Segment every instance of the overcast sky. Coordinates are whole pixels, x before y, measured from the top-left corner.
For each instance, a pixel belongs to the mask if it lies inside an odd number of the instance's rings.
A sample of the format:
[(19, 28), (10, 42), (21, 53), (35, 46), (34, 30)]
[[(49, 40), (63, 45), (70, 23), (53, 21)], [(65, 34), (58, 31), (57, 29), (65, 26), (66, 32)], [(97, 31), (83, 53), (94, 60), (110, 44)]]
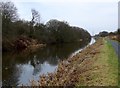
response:
[(63, 21), (63, 20), (68, 22), (69, 24), (73, 26), (77, 26), (85, 29), (91, 33), (91, 35), (98, 33), (104, 30), (107, 31), (113, 31), (117, 30), (118, 26), (118, 1), (120, 0), (31, 0), (27, 1), (23, 0), (12, 0), (17, 8), (20, 18), (27, 20), (31, 20), (31, 9), (33, 8), (40, 12), (42, 22), (45, 23), (51, 19), (57, 19)]

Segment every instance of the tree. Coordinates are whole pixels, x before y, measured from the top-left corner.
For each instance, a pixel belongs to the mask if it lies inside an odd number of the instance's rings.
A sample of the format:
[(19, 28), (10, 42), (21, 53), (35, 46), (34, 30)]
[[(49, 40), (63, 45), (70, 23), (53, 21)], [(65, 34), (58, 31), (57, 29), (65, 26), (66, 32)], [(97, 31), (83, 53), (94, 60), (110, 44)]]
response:
[(120, 34), (120, 28), (118, 28), (117, 33)]
[(108, 36), (108, 32), (106, 31), (102, 31), (104, 32), (100, 32), (99, 35), (102, 37)]
[(40, 16), (39, 12), (34, 9), (31, 9), (32, 15), (32, 20), (31, 21), (33, 25), (36, 24), (40, 24)]
[(30, 37), (33, 37), (34, 33), (35, 29), (34, 31), (34, 26), (37, 25), (39, 26), (40, 24), (40, 16), (39, 12), (34, 9), (31, 9), (32, 15), (32, 20), (30, 22)]
[(2, 20), (6, 22), (7, 21), (11, 21), (12, 22), (18, 20), (17, 8), (15, 6), (12, 2), (0, 2), (0, 9), (2, 13)]
[(14, 4), (15, 3), (9, 2), (0, 2), (0, 9), (2, 17), (2, 31), (3, 39), (5, 37), (9, 38), (8, 34), (9, 35), (11, 35), (12, 36), (14, 32), (13, 31), (13, 25), (14, 27), (13, 23), (17, 21), (18, 20), (20, 20), (18, 18), (17, 9)]

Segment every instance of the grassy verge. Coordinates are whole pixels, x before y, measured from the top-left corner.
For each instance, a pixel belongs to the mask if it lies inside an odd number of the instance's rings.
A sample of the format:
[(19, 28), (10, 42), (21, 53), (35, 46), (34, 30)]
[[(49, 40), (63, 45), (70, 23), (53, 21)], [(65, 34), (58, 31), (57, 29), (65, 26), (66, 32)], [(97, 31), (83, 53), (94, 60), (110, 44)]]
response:
[(101, 54), (101, 58), (104, 58), (106, 60), (106, 64), (108, 64), (108, 68), (107, 66), (108, 72), (107, 71), (108, 75), (106, 74), (108, 77), (106, 81), (108, 81), (109, 86), (110, 85), (114, 85), (114, 86), (118, 85), (118, 58), (111, 44), (108, 42), (104, 40), (104, 44), (103, 51)]
[(104, 39), (96, 43), (100, 43), (100, 42), (102, 43), (94, 46), (99, 53), (94, 55), (94, 57), (90, 59), (92, 60), (89, 62), (92, 62), (91, 66), (89, 67), (93, 68), (88, 71), (82, 74), (81, 73), (79, 84), (78, 82), (77, 86), (82, 86), (80, 85), (85, 86), (118, 86), (118, 58), (111, 44)]

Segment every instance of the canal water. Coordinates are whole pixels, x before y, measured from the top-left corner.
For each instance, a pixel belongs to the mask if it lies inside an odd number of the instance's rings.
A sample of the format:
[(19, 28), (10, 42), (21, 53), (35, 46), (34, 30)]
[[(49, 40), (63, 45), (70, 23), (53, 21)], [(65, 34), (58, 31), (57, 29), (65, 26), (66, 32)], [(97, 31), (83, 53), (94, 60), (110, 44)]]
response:
[(38, 50), (32, 50), (21, 52), (15, 52), (7, 53), (3, 53), (2, 66), (2, 82), (3, 86), (18, 86), (22, 84), (25, 85), (30, 85), (30, 80), (39, 80), (39, 76), (43, 74), (47, 74), (49, 72), (54, 72), (57, 68), (57, 66), (60, 60), (63, 60), (69, 57), (71, 57), (75, 55), (80, 51), (85, 48), (85, 47), (94, 43), (96, 41), (93, 39), (91, 39), (91, 42), (77, 43), (62, 44), (54, 45), (49, 45), (45, 47), (37, 49)]

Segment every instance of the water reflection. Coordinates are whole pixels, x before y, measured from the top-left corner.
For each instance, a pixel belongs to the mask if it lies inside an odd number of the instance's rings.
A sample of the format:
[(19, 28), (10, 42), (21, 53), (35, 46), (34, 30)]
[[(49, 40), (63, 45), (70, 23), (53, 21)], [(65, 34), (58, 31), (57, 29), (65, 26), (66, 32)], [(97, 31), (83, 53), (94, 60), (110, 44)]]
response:
[(38, 80), (40, 75), (42, 74), (46, 74), (48, 72), (54, 72), (57, 67), (58, 62), (66, 58), (76, 51), (76, 50), (80, 49), (84, 47), (89, 43), (87, 42), (83, 43), (83, 44), (79, 42), (80, 43), (63, 44), (57, 45), (53, 45), (47, 46), (43, 48), (40, 48), (35, 51), (31, 51), (31, 50), (26, 52), (16, 53), (3, 53), (3, 58), (2, 62), (3, 64), (2, 69), (3, 67), (2, 72), (3, 86), (5, 85), (9, 86), (12, 85), (16, 86), (14, 85), (28, 84), (29, 86), (29, 80), (33, 79)]

